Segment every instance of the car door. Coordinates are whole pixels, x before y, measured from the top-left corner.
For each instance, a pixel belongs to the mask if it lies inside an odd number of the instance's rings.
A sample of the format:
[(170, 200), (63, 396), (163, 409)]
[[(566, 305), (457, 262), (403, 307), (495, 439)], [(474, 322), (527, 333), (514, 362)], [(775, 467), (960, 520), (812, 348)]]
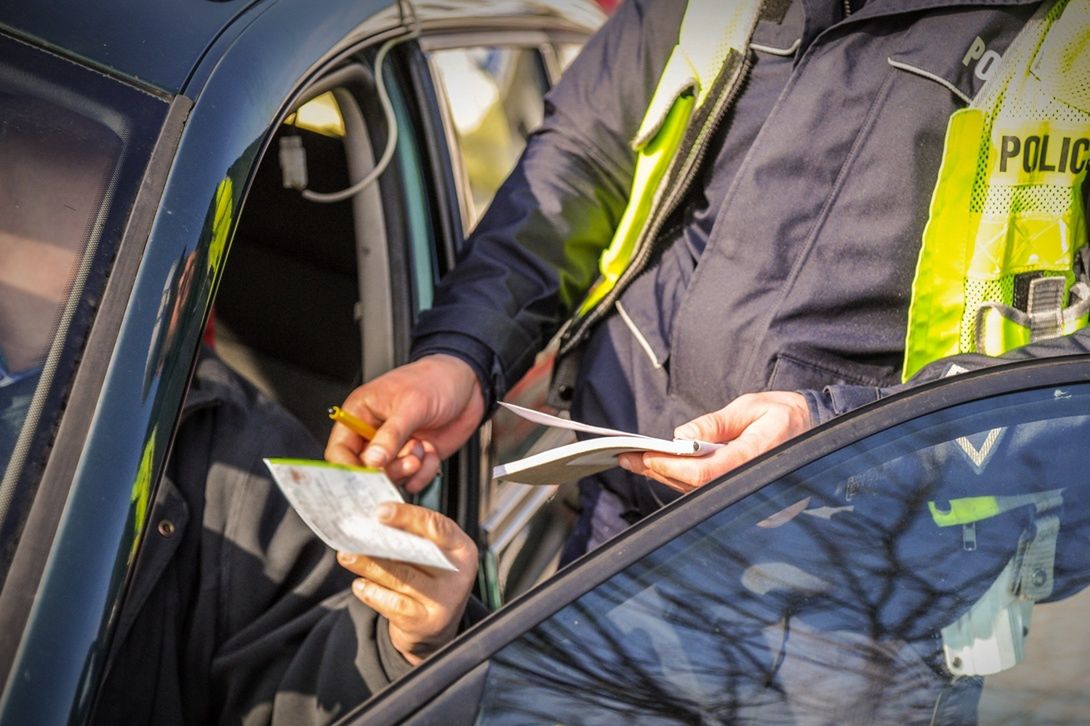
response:
[[(70, 644), (71, 650), (45, 648), (27, 653), (25, 639), (58, 605), (45, 594), (51, 572), (65, 569), (85, 546), (112, 559), (103, 581), (73, 582), (65, 594), (77, 599), (84, 585), (97, 595), (117, 592), (117, 583), (108, 576), (119, 557), (116, 539), (104, 553), (92, 545), (111, 519), (126, 514), (133, 486), (94, 474), (81, 484), (74, 477), (94, 426), (96, 402), (104, 386), (104, 370), (111, 356), (126, 296), (190, 105), (187, 99), (150, 91), (129, 79), (112, 77), (0, 30), (0, 155), (3, 171), (0, 188), (0, 335), (4, 373), (0, 379), (0, 550), (0, 683), (30, 686), (25, 690), (4, 687), (1, 716), (26, 706), (41, 674), (55, 674), (56, 698), (47, 705), (37, 698), (38, 713), (65, 712), (72, 706), (66, 691), (89, 665), (78, 654), (88, 632), (98, 630), (93, 596), (84, 602), (82, 617), (55, 619), (42, 642)], [(142, 436), (135, 421), (117, 421), (112, 434), (118, 449), (130, 443), (138, 454)], [(57, 555), (50, 553), (61, 532), (67, 538)], [(68, 510), (84, 506), (84, 518), (65, 517)]]
[(387, 722), (442, 723), (664, 723), (766, 721), (849, 723), (1079, 722), (1088, 707), (1090, 640), (1082, 626), (1088, 614), (1090, 503), (1083, 438), (1090, 432), (1090, 359), (1079, 357), (1007, 365), (930, 384), (839, 418), (667, 507), (563, 571), (459, 639), (443, 653), (354, 713), (354, 723)]
[[(409, 4), (370, 0), (327, 3), (319, 14), (300, 2), (254, 3), (215, 15), (224, 28), (204, 38), (205, 22), (179, 23), (179, 36), (195, 44), (193, 67), (163, 62), (116, 22), (122, 11), (98, 16), (89, 33), (74, 32), (73, 25), (45, 26), (79, 42), (101, 29), (119, 34), (113, 46), (80, 46), (99, 65), (119, 64), (105, 73), (4, 37), (3, 62), (25, 53), (32, 60), (4, 68), (2, 92), (35, 99), (23, 110), (36, 122), (73, 121), (39, 100), (54, 96), (90, 120), (84, 140), (97, 140), (90, 132), (103, 126), (122, 142), (118, 157), (97, 160), (117, 173), (86, 195), (101, 214), (91, 220), (76, 285), (69, 287), (48, 369), (25, 416), (11, 422), (18, 435), (3, 487), (27, 498), (5, 500), (4, 525), (16, 533), (3, 544), (10, 558), (0, 602), (6, 625), (0, 659), (4, 684), (0, 722), (24, 723), (88, 717), (142, 543), (175, 535), (175, 523), (149, 519), (200, 342), (205, 340), (325, 438), (325, 408), (358, 383), (406, 359), (410, 321), (429, 300), (434, 280), (452, 263), (462, 236), (456, 187), (424, 56), (411, 35), (432, 23), (424, 9), (408, 27)], [(482, 473), (476, 440), (450, 462), (423, 502), (451, 513), (474, 533)], [(307, 136), (309, 184), (283, 187), (284, 179), (300, 169), (284, 139)], [(377, 182), (332, 204), (304, 198), (302, 186), (318, 194), (337, 193), (385, 164)], [(440, 8), (439, 26), (449, 31), (482, 20), (471, 8)], [(555, 13), (547, 17), (572, 44), (590, 30)], [(484, 21), (489, 27), (538, 24), (518, 6), (499, 26), (494, 15)], [(141, 19), (170, 24), (167, 11)], [(381, 101), (378, 77), (386, 78), (387, 102)], [(393, 126), (403, 131), (399, 144), (389, 143)], [(382, 53), (388, 53), (386, 72), (375, 72)], [(332, 126), (320, 118), (333, 107)]]

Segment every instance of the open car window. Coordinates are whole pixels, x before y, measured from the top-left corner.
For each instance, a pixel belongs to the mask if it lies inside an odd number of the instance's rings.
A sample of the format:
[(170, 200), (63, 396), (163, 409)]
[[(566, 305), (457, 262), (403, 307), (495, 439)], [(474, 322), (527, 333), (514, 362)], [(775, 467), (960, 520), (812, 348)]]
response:
[[(408, 324), (418, 291), (409, 252), (410, 237), (426, 249), (433, 244), (426, 212), (419, 209), (427, 200), (420, 180), (419, 151), (409, 122), (402, 119), (406, 104), (392, 61), (386, 60), (385, 84), (391, 111), (401, 129), (390, 159), (380, 160), (388, 145), (386, 110), (379, 99), (371, 66), (359, 61), (340, 66), (307, 89), (293, 111), (279, 125), (255, 173), (216, 300), (212, 339), (224, 359), (307, 425), (317, 441), (324, 441), (329, 432), (328, 406), (342, 402), (355, 386), (388, 370), (407, 356)], [(380, 175), (354, 192), (344, 193), (373, 174), (381, 162)]]

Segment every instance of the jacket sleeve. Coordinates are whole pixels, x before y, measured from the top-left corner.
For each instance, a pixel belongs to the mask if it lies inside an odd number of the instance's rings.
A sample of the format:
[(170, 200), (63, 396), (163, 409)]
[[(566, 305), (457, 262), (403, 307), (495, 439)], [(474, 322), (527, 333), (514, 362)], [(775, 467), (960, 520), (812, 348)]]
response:
[(608, 244), (624, 209), (636, 159), (630, 145), (677, 35), (684, 3), (634, 0), (622, 4), (584, 49), (547, 97), (543, 125), (532, 134), (520, 159), (468, 241), (460, 261), (438, 286), (434, 307), (422, 313), (414, 329), (412, 358), (443, 351), (460, 357), (476, 369), (489, 403), (503, 396), (508, 385), (520, 376), (596, 278), (599, 254)]
[[(268, 718), (263, 715), (253, 720), (288, 726), (325, 723), (343, 715), (394, 680), (413, 669), (390, 642), (387, 622), (346, 591), (334, 597), (322, 607), (324, 612), (309, 630), (280, 681)], [(463, 629), (483, 618), (488, 612), (477, 600), (471, 600), (462, 623)]]
[[(191, 664), (208, 659), (208, 684), (196, 679), (188, 690), (191, 702), (211, 693), (205, 720), (223, 723), (304, 725), (330, 723), (412, 668), (390, 641), (387, 621), (358, 600), (349, 589), (355, 576), (338, 565), (334, 551), (321, 542), (289, 505), (263, 463), (264, 456), (320, 456), (320, 447), (297, 420), (217, 361), (205, 359), (198, 370), (198, 383), (217, 391), (218, 404), (206, 408), (203, 429), (215, 452), (205, 481), (193, 481), (206, 490), (201, 546), (201, 590), (188, 614), (193, 623), (186, 629)], [(462, 628), (484, 617), (488, 611), (474, 601), (466, 610)], [(199, 674), (203, 669), (197, 665), (189, 675)]]
[(844, 413), (910, 388), (948, 376), (953, 371), (969, 371), (1019, 361), (1090, 353), (1090, 329), (1084, 329), (1076, 333), (1047, 340), (1017, 348), (1001, 356), (993, 357), (977, 354), (964, 354), (940, 359), (924, 367), (906, 383), (882, 387), (850, 385), (831, 385), (819, 390), (803, 390), (799, 392), (806, 398), (811, 418), (812, 425), (818, 425)]

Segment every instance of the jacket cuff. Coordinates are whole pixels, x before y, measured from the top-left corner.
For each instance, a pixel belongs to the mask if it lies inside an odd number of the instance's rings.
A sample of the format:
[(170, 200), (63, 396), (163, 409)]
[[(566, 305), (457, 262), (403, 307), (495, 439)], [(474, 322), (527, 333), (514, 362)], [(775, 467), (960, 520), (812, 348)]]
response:
[(433, 339), (443, 340), (443, 346), (475, 358), (478, 366), (491, 380), (488, 386), (493, 389), (492, 399), (499, 400), (506, 394), (506, 380), (515, 380), (531, 366), (544, 341), (534, 338), (510, 317), (479, 306), (458, 304), (423, 311), (414, 325), (412, 348), (414, 353), (432, 344)]
[(878, 400), (882, 397), (882, 389), (871, 386), (833, 385), (824, 387), (821, 391), (807, 389), (798, 391), (806, 400), (811, 420), (811, 426), (822, 424), (842, 414)]
[(497, 358), (488, 347), (472, 338), (454, 333), (432, 335), (415, 340), (410, 355), (410, 360), (415, 361), (429, 355), (444, 354), (458, 358), (470, 366), (477, 378), (484, 398), (485, 408), (485, 418), (491, 415), (496, 403), (506, 392), (505, 376)]

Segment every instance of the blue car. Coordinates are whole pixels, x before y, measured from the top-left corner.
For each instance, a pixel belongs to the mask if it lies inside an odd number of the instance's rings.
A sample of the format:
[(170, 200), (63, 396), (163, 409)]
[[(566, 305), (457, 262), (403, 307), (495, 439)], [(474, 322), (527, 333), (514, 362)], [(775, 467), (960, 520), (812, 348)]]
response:
[[(93, 718), (107, 652), (141, 547), (174, 527), (148, 518), (203, 344), (325, 439), (327, 406), (407, 357), (410, 327), (543, 114), (543, 96), (604, 17), (594, 4), (573, 0), (495, 2), (388, 0), (164, 0), (158, 3), (9, 0), (0, 6), (0, 669), (0, 724), (85, 723)], [(1070, 357), (999, 366), (916, 388), (824, 424), (660, 511), (559, 572), (556, 557), (575, 513), (570, 488), (490, 481), (491, 466), (564, 443), (563, 435), (500, 412), (452, 459), (418, 501), (452, 516), (476, 541), (482, 556), (478, 597), (496, 611), (401, 679), (363, 703), (351, 704), (343, 723), (525, 724), (530, 723), (1083, 723), (1090, 708), (1090, 478), (1081, 436), (1090, 434), (1090, 358)], [(545, 354), (508, 400), (542, 409), (550, 359)]]

